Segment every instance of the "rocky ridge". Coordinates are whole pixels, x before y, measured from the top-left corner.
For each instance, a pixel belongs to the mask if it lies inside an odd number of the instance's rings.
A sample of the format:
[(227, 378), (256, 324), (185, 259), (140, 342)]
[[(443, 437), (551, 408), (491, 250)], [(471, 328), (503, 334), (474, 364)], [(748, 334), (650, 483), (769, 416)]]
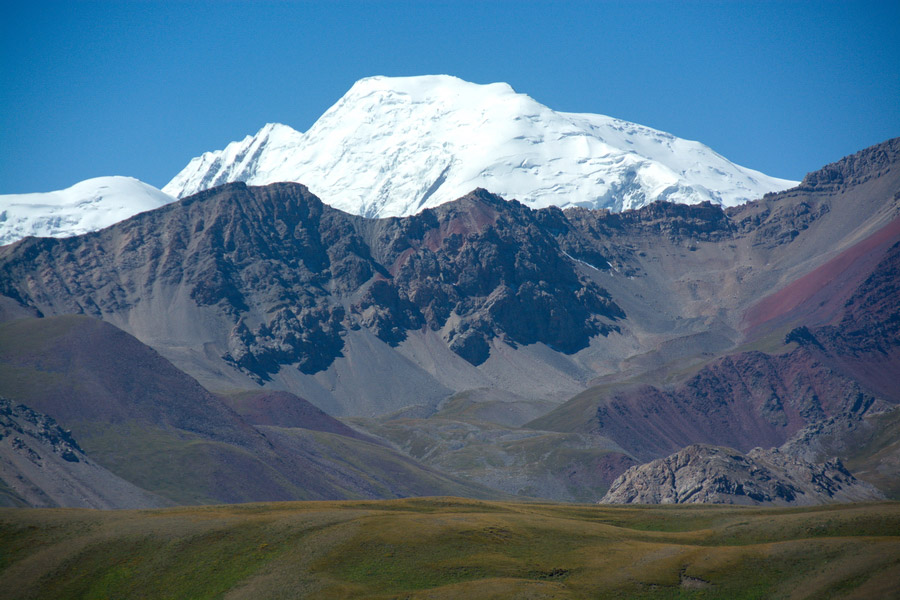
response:
[(844, 187), (857, 185), (875, 177), (885, 174), (896, 161), (900, 151), (900, 138), (894, 138), (841, 159), (805, 176), (798, 188), (805, 191), (811, 190), (828, 191), (833, 191)]
[(837, 458), (817, 465), (776, 449), (766, 450), (757, 447), (745, 455), (730, 448), (693, 444), (670, 456), (630, 468), (615, 481), (600, 502), (607, 504), (679, 504), (702, 503), (785, 506), (800, 506), (830, 503), (869, 501), (883, 499), (883, 494), (869, 484), (858, 481)]
[(612, 333), (625, 314), (600, 286), (579, 272), (578, 259), (606, 264), (570, 230), (556, 232), (553, 225), (568, 226), (562, 212), (539, 213), (480, 190), (456, 202), (405, 219), (365, 220), (330, 208), (300, 185), (283, 183), (256, 189), (239, 183), (206, 192), (87, 236), (63, 240), (29, 239), (7, 249), (0, 261), (0, 287), (2, 293), (45, 314), (86, 313), (131, 329), (152, 344), (159, 338), (179, 339), (206, 323), (214, 323), (202, 336), (216, 341), (220, 359), (262, 383), (288, 364), (309, 375), (326, 369), (343, 351), (346, 333), (363, 329), (391, 348), (402, 342), (411, 330), (436, 331), (452, 352), (474, 366), (486, 361), (495, 338), (511, 346), (542, 343), (569, 354), (586, 347), (592, 337)]
[[(659, 203), (623, 213), (578, 208), (534, 210), (482, 190), (407, 218), (365, 219), (329, 207), (301, 185), (281, 183), (261, 188), (231, 183), (138, 216), (100, 232), (67, 240), (28, 240), (0, 250), (0, 292), (17, 304), (45, 314), (84, 313), (105, 319), (137, 336), (213, 389), (242, 389), (258, 383), (299, 394), (333, 415), (384, 415), (414, 403), (432, 406), (455, 392), (487, 387), (509, 391), (528, 401), (563, 401), (600, 376), (662, 368), (670, 361), (717, 356), (748, 336), (747, 316), (771, 290), (787, 289), (821, 264), (897, 215), (896, 178), (894, 144), (885, 143), (875, 176), (833, 193), (790, 191), (726, 211), (709, 203), (690, 205)], [(749, 327), (772, 327), (783, 312), (779, 304), (762, 306)]]

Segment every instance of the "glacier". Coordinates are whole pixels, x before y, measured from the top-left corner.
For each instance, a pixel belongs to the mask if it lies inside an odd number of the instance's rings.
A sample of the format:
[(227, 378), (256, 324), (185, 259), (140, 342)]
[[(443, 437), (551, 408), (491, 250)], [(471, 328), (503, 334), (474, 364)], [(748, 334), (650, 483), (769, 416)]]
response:
[(9, 244), (27, 236), (48, 237), (68, 237), (83, 234), (109, 226), (141, 212), (151, 210), (174, 201), (175, 198), (135, 178), (118, 176), (108, 176), (85, 180), (63, 190), (41, 193), (16, 194), (0, 195), (0, 245)]
[(300, 182), (337, 209), (369, 217), (407, 216), (458, 198), (479, 187), (534, 208), (580, 206), (618, 211), (640, 207), (658, 200), (691, 204), (706, 201), (730, 207), (794, 186), (799, 182), (776, 178), (732, 163), (703, 144), (640, 125), (602, 115), (556, 112), (504, 83), (474, 84), (445, 74), (413, 77), (368, 77), (357, 82), (303, 134), (284, 124), (268, 123), (256, 134), (195, 158), (162, 189), (178, 199), (227, 182), (242, 181), (255, 186), (282, 181)]

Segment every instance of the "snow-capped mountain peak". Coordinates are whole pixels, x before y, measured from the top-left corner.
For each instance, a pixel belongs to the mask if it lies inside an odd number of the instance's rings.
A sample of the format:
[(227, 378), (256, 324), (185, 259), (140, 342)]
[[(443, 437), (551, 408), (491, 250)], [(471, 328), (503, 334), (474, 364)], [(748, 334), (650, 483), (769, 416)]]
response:
[(699, 142), (687, 141), (657, 130), (602, 115), (555, 112), (504, 83), (474, 84), (444, 74), (414, 77), (371, 77), (360, 80), (304, 134), (285, 125), (267, 124), (257, 134), (194, 159), (162, 191), (179, 198), (234, 180), (259, 185), (280, 181), (300, 181), (331, 205), (351, 213), (373, 216), (404, 216), (455, 199), (479, 186), (534, 207), (574, 205), (619, 210), (642, 206), (659, 199), (688, 203), (706, 201), (732, 206), (796, 184), (735, 165)]
[(139, 213), (173, 202), (174, 198), (149, 185), (131, 177), (112, 176), (88, 179), (65, 189), (51, 192), (8, 195), (0, 195), (0, 245), (8, 244), (27, 236), (52, 237), (69, 237), (101, 229)]

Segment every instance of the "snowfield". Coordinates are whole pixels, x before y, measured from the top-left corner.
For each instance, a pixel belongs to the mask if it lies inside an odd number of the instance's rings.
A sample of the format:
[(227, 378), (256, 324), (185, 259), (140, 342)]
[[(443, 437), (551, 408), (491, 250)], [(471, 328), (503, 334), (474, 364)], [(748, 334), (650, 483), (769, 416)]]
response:
[(304, 134), (282, 124), (267, 124), (257, 134), (193, 159), (162, 191), (179, 198), (228, 182), (241, 181), (257, 186), (285, 180), (303, 183), (335, 208), (374, 218), (409, 215), (457, 198), (478, 187), (536, 208), (577, 206), (621, 210), (643, 206), (659, 199), (689, 204), (707, 201), (730, 207), (797, 184), (793, 181), (779, 179), (733, 164), (703, 144), (682, 139), (657, 130), (602, 115), (556, 112), (501, 82), (479, 86), (447, 75), (399, 78), (375, 77), (360, 80)]
[(141, 212), (155, 209), (176, 199), (151, 186), (131, 177), (112, 176), (88, 179), (66, 189), (52, 192), (9, 195), (0, 195), (0, 245), (9, 244), (27, 236), (50, 237), (67, 237), (83, 234), (109, 226)]

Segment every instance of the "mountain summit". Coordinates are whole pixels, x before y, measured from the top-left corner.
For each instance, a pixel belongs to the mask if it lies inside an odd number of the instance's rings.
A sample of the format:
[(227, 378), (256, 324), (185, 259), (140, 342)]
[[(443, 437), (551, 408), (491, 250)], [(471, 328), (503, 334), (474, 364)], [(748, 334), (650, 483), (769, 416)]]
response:
[(83, 234), (106, 227), (144, 211), (155, 209), (174, 200), (154, 187), (131, 177), (112, 176), (88, 179), (63, 190), (41, 193), (6, 195), (0, 196), (0, 245), (12, 243), (26, 236), (49, 237), (66, 237)]
[(251, 136), (195, 158), (160, 191), (138, 180), (122, 177), (89, 179), (59, 192), (0, 196), (0, 246), (27, 236), (67, 237), (101, 229), (141, 212), (225, 183), (241, 182), (260, 186), (278, 182), (300, 182), (342, 211), (368, 217), (410, 216), (456, 199), (480, 188), (535, 208), (579, 206), (617, 211), (642, 207), (656, 200), (687, 204), (705, 202), (731, 207), (798, 184), (733, 164), (703, 144), (602, 115), (556, 112), (503, 83), (481, 85), (444, 75), (397, 78), (373, 77), (360, 80), (304, 134), (286, 125), (270, 123)]
[(370, 217), (407, 216), (455, 199), (478, 187), (508, 198), (514, 198), (533, 208), (577, 206), (618, 210), (641, 207), (657, 200), (693, 204), (705, 201), (731, 207), (796, 184), (733, 164), (704, 145), (643, 126), (601, 115), (556, 112), (503, 83), (481, 85), (444, 75), (397, 78), (373, 77), (360, 80), (304, 134), (282, 124), (267, 124), (255, 135), (195, 158), (162, 190), (178, 199), (228, 182), (242, 181), (256, 186), (283, 181), (301, 182), (343, 211)]

